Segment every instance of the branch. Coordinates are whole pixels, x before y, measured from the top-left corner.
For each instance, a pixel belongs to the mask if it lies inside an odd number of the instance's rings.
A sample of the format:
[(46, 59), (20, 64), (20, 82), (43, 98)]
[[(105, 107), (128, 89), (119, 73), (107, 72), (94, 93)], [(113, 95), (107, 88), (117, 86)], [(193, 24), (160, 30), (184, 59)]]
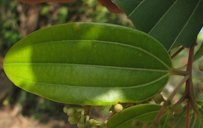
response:
[(179, 83), (171, 94), (168, 98), (165, 103), (167, 106), (168, 103), (166, 102), (170, 102), (174, 97), (179, 89), (180, 89), (181, 85), (182, 85), (189, 79), (189, 75), (188, 74), (185, 78), (184, 76), (184, 80), (183, 78), (180, 83)]
[(186, 118), (186, 128), (189, 128), (190, 122), (190, 115), (189, 117), (190, 109), (190, 103), (194, 102), (193, 101), (193, 97), (192, 99), (193, 92), (192, 79), (192, 70), (193, 60), (194, 48), (195, 44), (193, 42), (193, 44), (189, 50), (189, 53), (187, 66), (187, 70), (189, 74), (189, 77), (187, 81), (186, 82), (185, 93), (184, 97), (186, 98), (187, 102), (186, 111), (187, 109)]
[(167, 105), (169, 104), (172, 99), (173, 101), (174, 96), (176, 95), (178, 90), (180, 89), (181, 85), (182, 85), (188, 80), (189, 76), (188, 74), (187, 76), (183, 78), (173, 91), (166, 101), (164, 103), (159, 112), (156, 116), (154, 122), (156, 124), (158, 124), (162, 115), (165, 113)]
[(184, 47), (182, 45), (171, 57), (172, 59), (177, 56), (180, 52), (184, 50)]
[(189, 99), (190, 101), (190, 97), (192, 88), (191, 84), (192, 86), (192, 69), (193, 59), (194, 49), (194, 45), (190, 48), (189, 53), (189, 54), (187, 66), (187, 72), (189, 73), (189, 77), (187, 81), (186, 82), (185, 94), (185, 98)]

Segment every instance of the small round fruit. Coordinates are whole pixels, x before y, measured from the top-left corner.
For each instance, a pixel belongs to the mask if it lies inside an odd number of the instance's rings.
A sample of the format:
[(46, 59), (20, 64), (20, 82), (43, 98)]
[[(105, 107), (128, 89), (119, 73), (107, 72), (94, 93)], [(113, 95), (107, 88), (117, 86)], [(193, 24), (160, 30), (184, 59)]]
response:
[(69, 116), (68, 121), (71, 125), (77, 124), (77, 120), (75, 118), (71, 117), (70, 118)]
[(123, 110), (123, 106), (121, 104), (117, 104), (114, 106), (114, 110), (117, 112), (119, 112)]
[(73, 115), (75, 112), (76, 111), (72, 108), (68, 108), (66, 112), (68, 115)]
[(63, 109), (64, 113), (67, 113), (68, 109), (69, 108), (65, 107)]

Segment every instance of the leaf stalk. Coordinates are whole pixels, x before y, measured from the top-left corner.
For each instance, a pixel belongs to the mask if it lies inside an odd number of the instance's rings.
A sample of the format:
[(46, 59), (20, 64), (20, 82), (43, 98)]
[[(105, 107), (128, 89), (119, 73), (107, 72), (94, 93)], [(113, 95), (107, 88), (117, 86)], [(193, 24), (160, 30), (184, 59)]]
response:
[(180, 69), (171, 68), (170, 71), (170, 73), (174, 75), (187, 76), (189, 75), (189, 72), (188, 71), (178, 70)]
[(171, 58), (173, 59), (174, 58), (181, 52), (185, 49), (184, 48), (182, 45), (174, 54), (172, 54)]

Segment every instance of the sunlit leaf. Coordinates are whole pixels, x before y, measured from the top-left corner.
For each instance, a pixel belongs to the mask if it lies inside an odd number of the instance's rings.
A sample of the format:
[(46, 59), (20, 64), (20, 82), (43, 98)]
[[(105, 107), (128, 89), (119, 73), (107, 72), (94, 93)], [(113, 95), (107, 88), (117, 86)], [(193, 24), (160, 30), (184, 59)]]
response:
[(4, 61), (4, 69), (9, 78), (19, 87), (33, 93), (58, 102), (77, 104), (100, 105), (114, 104), (120, 102), (139, 102), (150, 98), (162, 89), (168, 80), (169, 71), (171, 67), (171, 60), (165, 48), (156, 40), (146, 34), (136, 30), (124, 27), (113, 25), (90, 23), (68, 23), (70, 24), (57, 25), (34, 32), (14, 45), (7, 54)]
[(157, 39), (169, 50), (174, 47), (176, 46), (183, 45), (187, 47), (190, 47), (192, 43), (194, 43), (198, 34), (200, 30), (203, 25), (203, 0), (166, 0), (168, 1), (162, 0), (112, 0), (121, 8), (122, 8), (133, 22), (136, 28), (146, 32), (153, 36)]

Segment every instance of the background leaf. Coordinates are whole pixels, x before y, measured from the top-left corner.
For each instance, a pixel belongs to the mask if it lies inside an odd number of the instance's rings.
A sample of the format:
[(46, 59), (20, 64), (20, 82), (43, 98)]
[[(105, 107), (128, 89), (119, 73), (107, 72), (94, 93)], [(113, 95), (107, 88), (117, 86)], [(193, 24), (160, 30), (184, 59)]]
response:
[(167, 1), (159, 0), (113, 0), (115, 4), (116, 4), (125, 11), (128, 16), (133, 22), (136, 28), (148, 33), (157, 39), (169, 50), (174, 47), (176, 46), (183, 45), (186, 47), (190, 47), (192, 43), (196, 40), (197, 35), (203, 25), (203, 0), (169, 0)]
[(107, 124), (109, 128), (133, 128), (137, 125), (133, 123), (136, 121), (138, 121), (146, 123), (152, 122), (156, 115), (159, 111), (160, 107), (159, 105), (145, 104), (141, 105), (139, 105), (128, 108), (119, 113), (115, 114), (108, 122)]
[(100, 105), (114, 104), (120, 102), (139, 102), (148, 99), (161, 90), (168, 80), (169, 70), (171, 67), (171, 61), (167, 52), (158, 41), (147, 35), (139, 31), (132, 29), (113, 25), (89, 23), (69, 23), (71, 24), (58, 25), (40, 30), (31, 34), (14, 45), (7, 54), (4, 61), (4, 69), (9, 78), (18, 86), (28, 91), (55, 101), (59, 102), (77, 104)]

